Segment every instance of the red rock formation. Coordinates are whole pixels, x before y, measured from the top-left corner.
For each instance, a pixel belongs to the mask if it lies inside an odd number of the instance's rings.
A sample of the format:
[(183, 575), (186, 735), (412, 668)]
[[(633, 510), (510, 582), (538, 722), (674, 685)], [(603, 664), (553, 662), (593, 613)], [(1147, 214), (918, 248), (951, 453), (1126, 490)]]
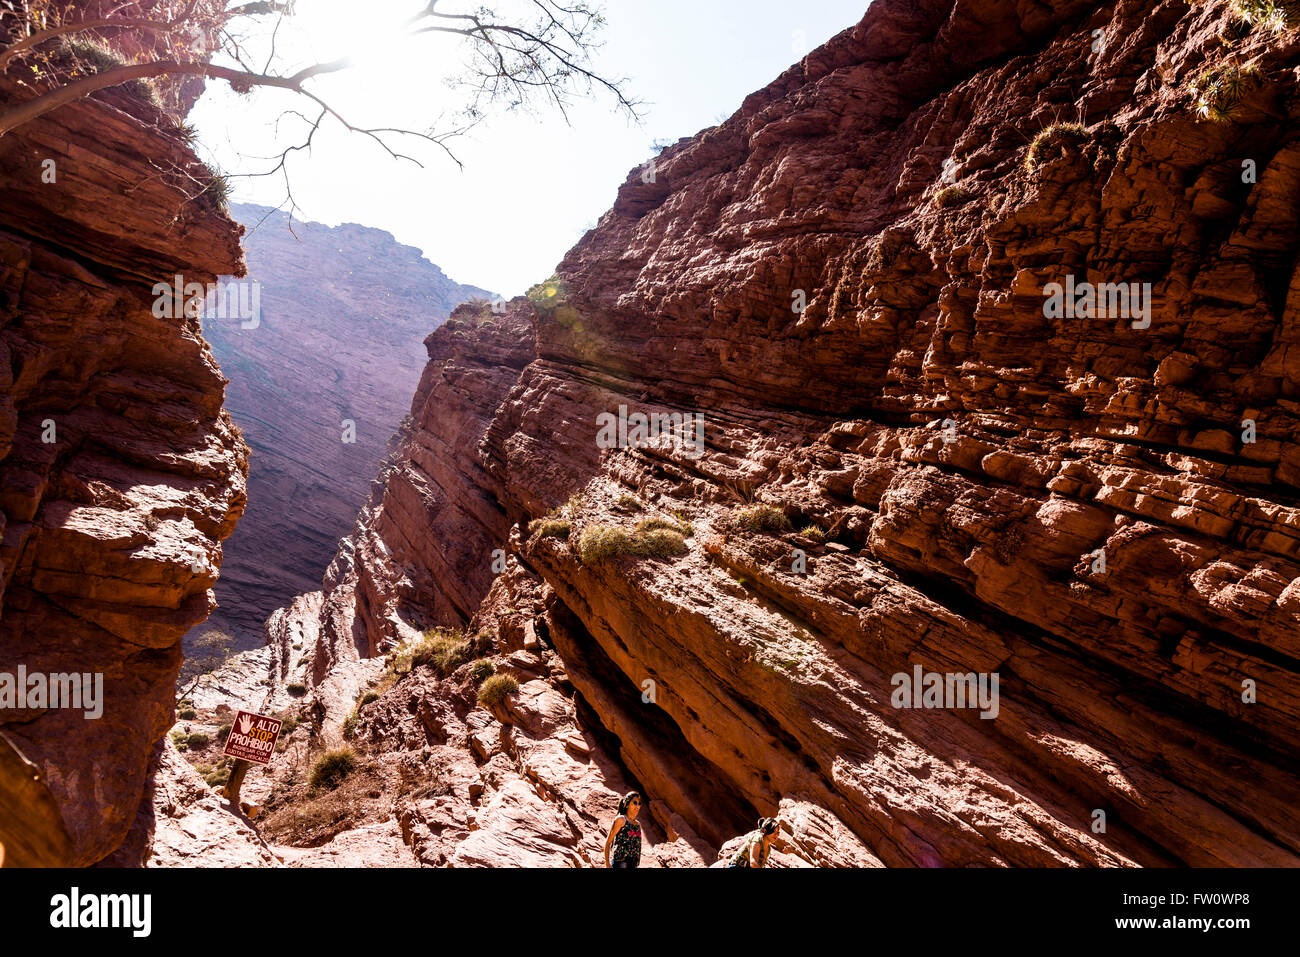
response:
[[(1227, 3), (1024, 6), (1002, 1), (877, 0), (862, 20), (746, 101), (736, 115), (630, 174), (613, 208), (559, 266), (559, 291), (545, 289), (494, 325), (462, 309), (437, 335), (400, 460), (326, 579), (318, 658), (372, 654), (428, 625), (471, 621), (492, 634), (499, 666), (518, 671), (522, 687), (502, 711), (471, 709), (458, 682), (416, 670), (359, 713), (357, 739), (377, 751), (468, 755), (449, 793), (404, 812), (411, 841), (427, 863), (493, 863), (524, 859), (484, 845), (466, 821), (500, 814), (559, 861), (587, 858), (624, 778), (647, 790), (653, 820), (704, 854), (780, 807), (804, 860), (825, 865), (1294, 865), (1300, 862), (1300, 748), (1300, 375), (1297, 308), (1297, 32), (1233, 31)], [(704, 414), (706, 448), (598, 449), (597, 416), (618, 409)], [(924, 671), (998, 674), (999, 713), (894, 707), (894, 675)], [(582, 560), (577, 544), (583, 528), (648, 518), (692, 524), (682, 556)], [(1066, 317), (1045, 312), (1045, 286), (1073, 275), (1079, 283), (1151, 283), (1150, 316)], [(559, 734), (544, 715), (572, 714), (585, 756), (547, 772), (529, 756)], [(1226, 118), (1199, 118), (1189, 88), (1235, 71), (1243, 96)], [(750, 502), (777, 508), (797, 530), (748, 531), (734, 520)], [(520, 531), (578, 490), (557, 537)], [(490, 587), (492, 548), (509, 549), (512, 571)], [(550, 809), (521, 808), (519, 781), (531, 782)], [(273, 640), (303, 626), (293, 612), (271, 619)], [(600, 788), (579, 784), (578, 766), (604, 776)]]
[[(216, 590), (219, 608), (197, 633), (216, 627), (236, 637), (238, 647), (254, 647), (263, 641), (263, 622), (277, 607), (314, 588), (365, 501), (393, 433), (406, 412), (424, 366), (423, 340), (460, 301), (492, 297), (485, 290), (452, 282), (414, 248), (398, 244), (389, 233), (352, 224), (331, 228), (315, 223), (290, 223), (288, 215), (254, 205), (235, 205), (231, 214), (246, 226), (244, 241), (250, 279), (260, 283), (260, 314), (256, 323), (213, 319), (205, 322), (205, 334), (225, 375), (230, 378), (225, 404), (252, 448), (247, 511), (225, 549), (225, 560)], [(345, 419), (353, 425), (345, 443)]]
[[(243, 509), (247, 450), (222, 405), (224, 382), (195, 320), (154, 317), (152, 284), (179, 273), (198, 283), (241, 270), (238, 229), (201, 188), (212, 176), (187, 147), (174, 116), (123, 87), (59, 109), (0, 138), (0, 584), (0, 671), (103, 674), (103, 716), (89, 721), (79, 709), (0, 710), (0, 731), (35, 765), (68, 833), (56, 859), (81, 865), (103, 859), (121, 843), (144, 797), (150, 753), (172, 721), (173, 687), (181, 658), (180, 637), (209, 611), (223, 541)], [(0, 83), (0, 103), (31, 95), (17, 85), (22, 72), (13, 66)], [(0, 842), (15, 847), (4, 823)]]

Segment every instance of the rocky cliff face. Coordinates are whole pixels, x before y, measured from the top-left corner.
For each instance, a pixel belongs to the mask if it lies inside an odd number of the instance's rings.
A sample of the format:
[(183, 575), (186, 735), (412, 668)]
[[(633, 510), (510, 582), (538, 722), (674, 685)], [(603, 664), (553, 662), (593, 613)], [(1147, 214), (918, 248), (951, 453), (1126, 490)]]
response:
[(251, 648), (264, 643), (263, 623), (274, 609), (317, 586), (341, 539), (348, 532), (382, 462), (390, 438), (406, 412), (424, 366), (423, 340), (461, 301), (492, 296), (485, 290), (452, 282), (415, 248), (400, 245), (386, 232), (350, 224), (332, 228), (315, 223), (290, 222), (289, 215), (256, 205), (234, 205), (232, 215), (247, 227), (244, 242), (250, 280), (258, 282), (260, 314), (247, 321), (208, 320), (204, 332), (229, 383), (225, 404), (251, 447), (247, 512), (226, 547), (221, 577), (215, 590), (219, 608), (197, 632), (218, 628), (236, 637), (236, 647)]
[[(212, 175), (189, 150), (175, 116), (132, 90), (121, 88), (55, 111), (0, 138), (0, 489), (0, 675), (67, 674), (102, 676), (101, 716), (86, 718), (86, 708), (54, 708), (48, 699), (8, 700), (0, 708), (0, 793), (26, 795), (0, 813), (0, 841), (8, 847), (8, 863), (85, 863), (102, 860), (121, 843), (144, 797), (150, 755), (173, 718), (173, 687), (181, 659), (181, 636), (210, 610), (222, 546), (244, 506), (247, 449), (222, 405), (224, 381), (194, 319), (158, 317), (152, 285), (178, 274), (204, 284), (222, 273), (242, 273), (238, 228), (213, 200)], [(23, 72), (12, 65), (0, 84), (0, 103), (32, 95), (18, 85)]]
[[(876, 0), (863, 20), (750, 98), (728, 122), (680, 143), (628, 178), (613, 208), (560, 265), (558, 277), (499, 319), (463, 308), (436, 335), (399, 458), (316, 594), (273, 616), (269, 630), (294, 673), (322, 682), (336, 663), (381, 653), (432, 625), (470, 625), (473, 647), (521, 685), (494, 708), (478, 706), (468, 668), (440, 669), (431, 653), (357, 712), (355, 741), (375, 755), (404, 754), (432, 784), (394, 799), (405, 836), (423, 863), (593, 862), (618, 791), (634, 781), (647, 791), (660, 863), (704, 862), (760, 813), (783, 812), (790, 859), (823, 865), (1294, 865), (1300, 862), (1300, 748), (1300, 368), (1297, 31), (1244, 24), (1229, 3), (1053, 4)], [(999, 677), (996, 717), (965, 706), (900, 707), (897, 676), (924, 672)], [(602, 449), (599, 416), (620, 411), (704, 416), (702, 455), (684, 441)], [(1131, 302), (1057, 310), (1050, 284), (1136, 284)], [(600, 546), (655, 555), (599, 557)], [(566, 502), (547, 529), (528, 524)], [(287, 651), (307, 634), (305, 658)]]

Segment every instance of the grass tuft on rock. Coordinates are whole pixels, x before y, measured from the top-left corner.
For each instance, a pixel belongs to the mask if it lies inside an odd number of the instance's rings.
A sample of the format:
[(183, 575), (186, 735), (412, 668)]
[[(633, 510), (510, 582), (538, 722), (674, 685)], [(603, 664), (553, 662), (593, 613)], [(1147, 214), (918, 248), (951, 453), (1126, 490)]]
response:
[(471, 657), (471, 643), (465, 639), (462, 633), (445, 629), (432, 629), (424, 634), (420, 640), (411, 650), (411, 660), (414, 665), (427, 665), (433, 667), (440, 676), (448, 677), (458, 668), (469, 661)]
[(529, 532), (539, 538), (558, 538), (567, 539), (572, 529), (572, 523), (568, 520), (549, 518), (533, 520), (529, 525)]
[(643, 527), (648, 523), (644, 522), (631, 532), (616, 526), (597, 524), (586, 527), (579, 537), (578, 544), (579, 555), (585, 563), (626, 556), (639, 557), (667, 557), (686, 554), (689, 550), (681, 530), (671, 522), (668, 527)]
[(760, 504), (737, 509), (730, 519), (735, 528), (751, 532), (787, 532), (793, 529), (791, 522), (781, 509), (765, 504)]
[(1036, 135), (1028, 148), (1024, 161), (1025, 170), (1033, 171), (1049, 159), (1062, 154), (1069, 148), (1077, 148), (1088, 140), (1087, 129), (1079, 122), (1059, 122), (1051, 124)]
[(933, 200), (935, 205), (941, 208), (953, 208), (965, 204), (973, 198), (973, 193), (965, 187), (956, 185), (944, 187), (937, 191)]
[(508, 695), (517, 692), (519, 686), (517, 681), (513, 676), (505, 674), (496, 674), (486, 679), (480, 687), (478, 693), (478, 701), (488, 707), (493, 707), (504, 701)]
[(689, 522), (676, 521), (658, 517), (641, 520), (635, 527), (633, 534), (643, 534), (659, 530), (665, 530), (675, 532), (684, 537), (690, 537), (693, 533), (692, 527)]

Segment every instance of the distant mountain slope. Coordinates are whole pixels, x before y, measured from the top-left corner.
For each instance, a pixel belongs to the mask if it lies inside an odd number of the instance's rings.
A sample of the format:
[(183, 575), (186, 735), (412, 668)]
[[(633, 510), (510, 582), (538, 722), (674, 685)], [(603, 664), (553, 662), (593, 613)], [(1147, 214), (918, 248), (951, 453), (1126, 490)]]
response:
[[(456, 305), (474, 297), (492, 297), (486, 290), (452, 281), (415, 248), (401, 245), (387, 232), (353, 224), (336, 227), (290, 221), (288, 215), (259, 206), (235, 204), (230, 212), (248, 229), (244, 239), (249, 278), (260, 282), (259, 323), (207, 319), (203, 329), (229, 382), (225, 403), (252, 448), (247, 513), (227, 544), (216, 593), (220, 608), (188, 637), (216, 627), (234, 635), (240, 648), (260, 645), (264, 618), (299, 593), (316, 589), (340, 539), (350, 529), (384, 455), (388, 439), (407, 411), (427, 357), (422, 343)], [(344, 442), (346, 421), (354, 422), (355, 442)]]

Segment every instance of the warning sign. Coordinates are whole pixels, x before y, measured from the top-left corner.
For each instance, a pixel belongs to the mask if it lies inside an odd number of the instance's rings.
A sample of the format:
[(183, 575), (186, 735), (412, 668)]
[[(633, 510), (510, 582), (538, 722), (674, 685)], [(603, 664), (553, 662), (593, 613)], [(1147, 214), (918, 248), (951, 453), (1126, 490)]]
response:
[(264, 765), (269, 764), (282, 724), (281, 719), (240, 711), (237, 715), (230, 733), (225, 742), (224, 754), (237, 758)]

